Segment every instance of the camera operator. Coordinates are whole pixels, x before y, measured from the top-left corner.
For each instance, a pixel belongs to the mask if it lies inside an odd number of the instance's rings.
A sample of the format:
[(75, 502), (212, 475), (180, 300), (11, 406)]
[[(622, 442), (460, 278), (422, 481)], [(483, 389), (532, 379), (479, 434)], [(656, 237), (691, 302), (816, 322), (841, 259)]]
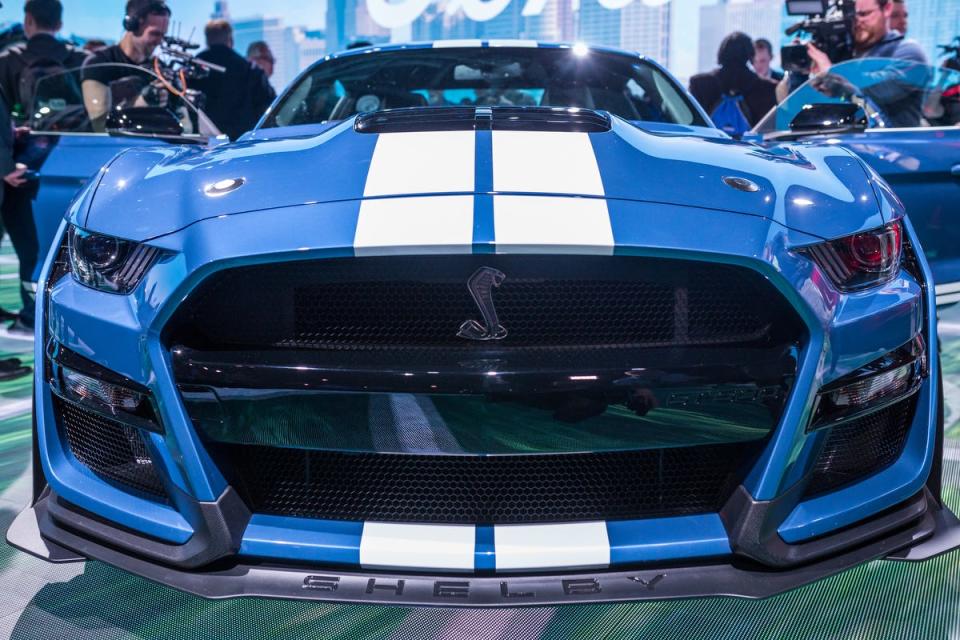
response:
[[(27, 37), (26, 43), (14, 46), (0, 56), (0, 90), (8, 107), (19, 113), (21, 121), (28, 125), (40, 105), (36, 104), (37, 83), (49, 77), (47, 84), (52, 94), (68, 103), (79, 101), (79, 90), (64, 71), (81, 66), (86, 56), (82, 51), (57, 39), (56, 35), (62, 25), (62, 6), (59, 0), (28, 0), (24, 6), (24, 32)], [(0, 212), (17, 254), (20, 266), (22, 310), (13, 327), (13, 331), (32, 334), (35, 285), (32, 281), (39, 251), (32, 201), (36, 198), (39, 182), (25, 171), (38, 169), (49, 152), (49, 146), (43, 138), (30, 137), (24, 128), (16, 141), (13, 158), (19, 170), (14, 174), (4, 173), (4, 196)]]
[(126, 32), (118, 44), (104, 48), (91, 55), (86, 61), (82, 84), (84, 104), (96, 131), (103, 131), (106, 115), (111, 106), (110, 83), (132, 75), (131, 70), (120, 66), (106, 67), (90, 67), (94, 65), (106, 64), (139, 66), (152, 71), (153, 53), (163, 41), (169, 27), (171, 9), (161, 0), (128, 0), (123, 25)]
[[(892, 0), (856, 0), (855, 20), (853, 37), (855, 58), (892, 58), (926, 64), (926, 57), (920, 45), (915, 41), (906, 39), (900, 32), (888, 29), (888, 22), (892, 13), (894, 4)], [(833, 64), (827, 55), (810, 42), (806, 45), (813, 64), (811, 73), (826, 73)]]
[[(887, 118), (887, 127), (917, 127), (922, 123), (923, 92), (918, 87), (924, 84), (909, 77), (918, 73), (926, 74), (926, 56), (918, 43), (905, 39), (900, 32), (888, 29), (888, 22), (893, 9), (893, 0), (856, 0), (853, 30), (853, 58), (882, 58), (891, 60), (885, 69), (865, 73), (861, 86), (865, 95), (880, 106)], [(833, 64), (829, 56), (811, 43), (806, 45), (811, 62), (812, 86), (828, 95), (834, 95), (848, 85), (829, 73)]]
[(195, 80), (192, 85), (206, 96), (204, 111), (222, 132), (234, 140), (254, 127), (276, 96), (263, 70), (234, 51), (233, 29), (227, 20), (212, 20), (205, 26), (207, 49), (197, 54), (198, 58), (226, 68), (224, 73), (211, 73), (207, 77)]

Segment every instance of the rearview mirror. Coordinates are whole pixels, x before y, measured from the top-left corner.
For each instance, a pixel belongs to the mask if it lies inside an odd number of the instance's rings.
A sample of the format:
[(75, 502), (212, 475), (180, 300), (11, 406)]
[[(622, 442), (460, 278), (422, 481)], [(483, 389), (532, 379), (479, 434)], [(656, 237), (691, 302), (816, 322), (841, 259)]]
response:
[(859, 105), (848, 103), (817, 103), (815, 104), (805, 104), (789, 124), (790, 131), (799, 133), (806, 132), (839, 132), (862, 131), (867, 128), (868, 120), (865, 111)]

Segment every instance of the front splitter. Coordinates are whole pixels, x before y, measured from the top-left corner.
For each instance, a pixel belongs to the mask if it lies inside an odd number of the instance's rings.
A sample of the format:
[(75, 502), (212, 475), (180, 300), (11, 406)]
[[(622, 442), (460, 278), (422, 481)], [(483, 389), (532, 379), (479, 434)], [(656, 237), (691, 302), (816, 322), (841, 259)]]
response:
[(18, 548), (51, 561), (70, 560), (69, 550), (85, 558), (102, 561), (150, 580), (206, 598), (262, 597), (413, 606), (451, 606), (476, 607), (533, 606), (721, 596), (748, 598), (764, 598), (802, 586), (863, 563), (914, 547), (922, 542), (924, 547), (946, 551), (953, 547), (936, 542), (956, 540), (960, 524), (950, 512), (932, 503), (921, 518), (897, 531), (833, 557), (786, 570), (767, 570), (751, 565), (726, 562), (688, 566), (661, 566), (618, 571), (577, 572), (545, 575), (432, 575), (339, 570), (248, 562), (238, 562), (197, 570), (183, 570), (139, 558), (78, 534), (51, 518), (46, 503), (57, 496), (49, 494), (19, 515), (8, 535), (8, 541)]

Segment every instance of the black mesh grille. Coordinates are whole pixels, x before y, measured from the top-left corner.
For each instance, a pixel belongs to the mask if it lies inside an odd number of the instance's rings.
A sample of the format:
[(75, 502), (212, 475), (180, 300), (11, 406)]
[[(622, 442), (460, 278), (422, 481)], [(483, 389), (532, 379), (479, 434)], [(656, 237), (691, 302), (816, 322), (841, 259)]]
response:
[[(795, 315), (759, 273), (737, 267), (683, 261), (620, 257), (580, 257), (561, 261), (549, 256), (446, 256), (377, 258), (284, 263), (228, 270), (208, 278), (181, 308), (170, 327), (173, 343), (201, 349), (220, 348), (388, 349), (459, 348), (466, 351), (507, 350), (518, 348), (623, 347), (735, 344), (769, 340), (775, 330), (790, 334), (790, 342), (799, 334)], [(507, 277), (493, 293), (497, 314), (508, 335), (494, 344), (458, 338), (458, 330), (465, 321), (481, 319), (467, 286), (468, 278), (481, 266), (493, 266)]]
[(810, 482), (805, 492), (805, 497), (832, 491), (880, 471), (893, 463), (903, 451), (916, 406), (915, 396), (880, 411), (831, 429), (823, 448), (815, 464)]
[(446, 523), (487, 523), (496, 524), (645, 518), (717, 511), (736, 485), (745, 466), (757, 453), (763, 442), (609, 453), (486, 456), (355, 453), (287, 449), (242, 445), (214, 445), (212, 449), (221, 461), (222, 468), (234, 470), (235, 480), (252, 512), (329, 519)]
[(139, 430), (108, 419), (55, 397), (55, 408), (70, 449), (75, 458), (104, 480), (119, 484), (125, 489), (131, 488), (152, 499), (167, 501), (166, 493), (141, 436)]

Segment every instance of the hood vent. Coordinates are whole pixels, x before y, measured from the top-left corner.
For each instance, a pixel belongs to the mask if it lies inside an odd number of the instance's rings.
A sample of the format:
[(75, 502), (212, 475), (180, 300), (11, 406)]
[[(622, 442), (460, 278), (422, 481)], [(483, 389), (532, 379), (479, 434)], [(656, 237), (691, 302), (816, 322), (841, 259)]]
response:
[(580, 108), (512, 107), (417, 107), (385, 110), (357, 115), (353, 128), (360, 133), (387, 133), (433, 131), (496, 130), (603, 133), (611, 130), (611, 119), (607, 113)]

